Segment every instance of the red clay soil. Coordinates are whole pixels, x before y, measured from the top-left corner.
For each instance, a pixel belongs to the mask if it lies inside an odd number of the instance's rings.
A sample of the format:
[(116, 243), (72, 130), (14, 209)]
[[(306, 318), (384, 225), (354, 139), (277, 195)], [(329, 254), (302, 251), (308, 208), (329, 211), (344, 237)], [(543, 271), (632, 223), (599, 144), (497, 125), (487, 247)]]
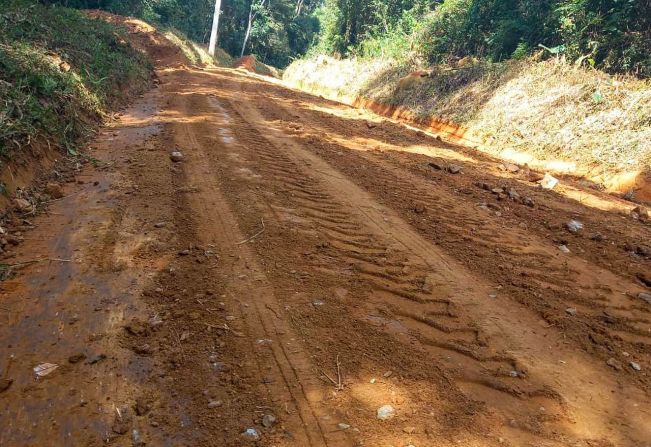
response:
[(233, 64), (233, 68), (241, 68), (253, 73), (257, 72), (256, 71), (256, 67), (257, 61), (253, 55), (246, 55), (236, 60)]
[[(31, 261), (1, 285), (0, 445), (305, 446), (651, 446), (651, 303), (645, 299), (649, 293), (651, 230), (650, 223), (621, 212), (623, 203), (579, 183), (546, 192), (527, 180), (527, 173), (500, 170), (500, 162), (373, 115), (269, 83), (236, 70), (188, 68), (147, 34), (133, 37), (155, 55), (160, 85), (137, 102), (88, 147), (98, 164), (84, 169), (47, 214), (40, 215), (7, 265)], [(33, 368), (47, 362), (59, 367), (38, 379)], [(573, 234), (565, 226), (573, 218), (584, 228)], [(379, 408), (394, 410), (385, 421), (378, 418)], [(169, 159), (174, 150), (183, 152), (182, 162)]]

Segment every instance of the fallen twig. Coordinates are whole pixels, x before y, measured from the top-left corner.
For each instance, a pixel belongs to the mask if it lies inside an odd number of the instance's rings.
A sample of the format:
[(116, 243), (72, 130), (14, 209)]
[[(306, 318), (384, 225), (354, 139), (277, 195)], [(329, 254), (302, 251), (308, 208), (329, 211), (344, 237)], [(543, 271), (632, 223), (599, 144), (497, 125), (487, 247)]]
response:
[(336, 359), (337, 372), (338, 380), (338, 389), (343, 389), (342, 380), (340, 369), (339, 354), (337, 354)]
[(26, 261), (21, 262), (12, 264), (5, 264), (6, 266), (11, 267), (16, 267), (35, 263), (48, 261), (57, 262), (73, 262), (73, 261), (69, 259), (49, 258), (41, 258), (43, 259), (38, 259)]
[(246, 243), (251, 241), (260, 235), (265, 231), (265, 226), (264, 221), (265, 220), (261, 219), (262, 227), (262, 229), (258, 232), (249, 238), (245, 240), (238, 243), (237, 245), (242, 245)]
[(331, 377), (323, 370), (321, 369), (319, 370), (324, 377), (328, 379), (328, 381), (334, 385), (337, 390), (342, 390), (343, 388), (342, 378), (339, 359), (339, 355), (337, 355), (336, 359), (337, 381), (336, 381)]

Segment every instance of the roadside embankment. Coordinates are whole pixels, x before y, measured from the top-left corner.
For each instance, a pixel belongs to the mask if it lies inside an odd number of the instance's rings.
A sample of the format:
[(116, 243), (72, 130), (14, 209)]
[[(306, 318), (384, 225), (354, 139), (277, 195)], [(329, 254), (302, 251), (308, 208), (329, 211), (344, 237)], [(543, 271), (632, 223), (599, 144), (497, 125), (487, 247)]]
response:
[(284, 72), (284, 80), (291, 86), (349, 104), (369, 109), (379, 114), (421, 126), (460, 142), (512, 162), (555, 173), (585, 178), (610, 191), (622, 193), (642, 201), (651, 201), (651, 81), (612, 75), (593, 70), (578, 68), (557, 59), (541, 62), (531, 60), (502, 63), (486, 63), (467, 58), (454, 66), (436, 66), (423, 70), (410, 64), (391, 61), (350, 59), (338, 60), (323, 55), (295, 62)]

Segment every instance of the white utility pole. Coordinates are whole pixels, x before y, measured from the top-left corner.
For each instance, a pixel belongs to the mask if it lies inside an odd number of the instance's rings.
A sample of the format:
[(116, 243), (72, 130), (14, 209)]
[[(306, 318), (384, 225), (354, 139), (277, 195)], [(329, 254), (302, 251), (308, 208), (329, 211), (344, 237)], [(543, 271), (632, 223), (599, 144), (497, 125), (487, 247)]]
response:
[(213, 19), (212, 28), (209, 46), (209, 50), (208, 51), (211, 56), (214, 56), (216, 48), (218, 36), (219, 19), (221, 7), (221, 0), (215, 0), (215, 9)]

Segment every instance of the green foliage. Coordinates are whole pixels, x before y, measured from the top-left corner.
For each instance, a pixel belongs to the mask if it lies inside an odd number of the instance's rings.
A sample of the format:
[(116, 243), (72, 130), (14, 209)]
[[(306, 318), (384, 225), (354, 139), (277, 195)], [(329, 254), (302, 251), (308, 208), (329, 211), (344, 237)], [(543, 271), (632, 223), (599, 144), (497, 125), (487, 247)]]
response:
[[(294, 58), (302, 56), (313, 43), (319, 30), (319, 22), (313, 13), (320, 4), (320, 0), (268, 0), (263, 7), (257, 7), (261, 0), (223, 0), (222, 5), (222, 13), (220, 17), (219, 46), (232, 55), (239, 55), (241, 51), (251, 7), (258, 12), (252, 27), (250, 39), (245, 52), (255, 54), (262, 62), (283, 68)], [(96, 8), (123, 15), (130, 15), (140, 17), (149, 22), (179, 30), (189, 38), (203, 45), (208, 43), (214, 9), (215, 0), (40, 0), (43, 2), (78, 8)]]
[(546, 56), (563, 56), (579, 65), (587, 64), (612, 72), (628, 72), (643, 77), (651, 76), (651, 0), (443, 0), (439, 1), (395, 0), (325, 0), (325, 6), (317, 12), (322, 29), (316, 50), (330, 54), (384, 56), (404, 58), (414, 53), (432, 63), (450, 62), (466, 56), (474, 56), (493, 61), (498, 61), (511, 58), (522, 59), (541, 47), (556, 51), (545, 51)]
[(102, 21), (90, 19), (78, 11), (65, 8), (34, 5), (24, 1), (11, 1), (0, 6), (0, 153), (6, 157), (14, 150), (42, 136), (53, 139), (72, 153), (77, 139), (87, 133), (91, 126), (102, 118), (104, 110), (120, 105), (129, 94), (142, 90), (148, 82), (151, 68), (144, 56), (129, 47), (118, 29)]

